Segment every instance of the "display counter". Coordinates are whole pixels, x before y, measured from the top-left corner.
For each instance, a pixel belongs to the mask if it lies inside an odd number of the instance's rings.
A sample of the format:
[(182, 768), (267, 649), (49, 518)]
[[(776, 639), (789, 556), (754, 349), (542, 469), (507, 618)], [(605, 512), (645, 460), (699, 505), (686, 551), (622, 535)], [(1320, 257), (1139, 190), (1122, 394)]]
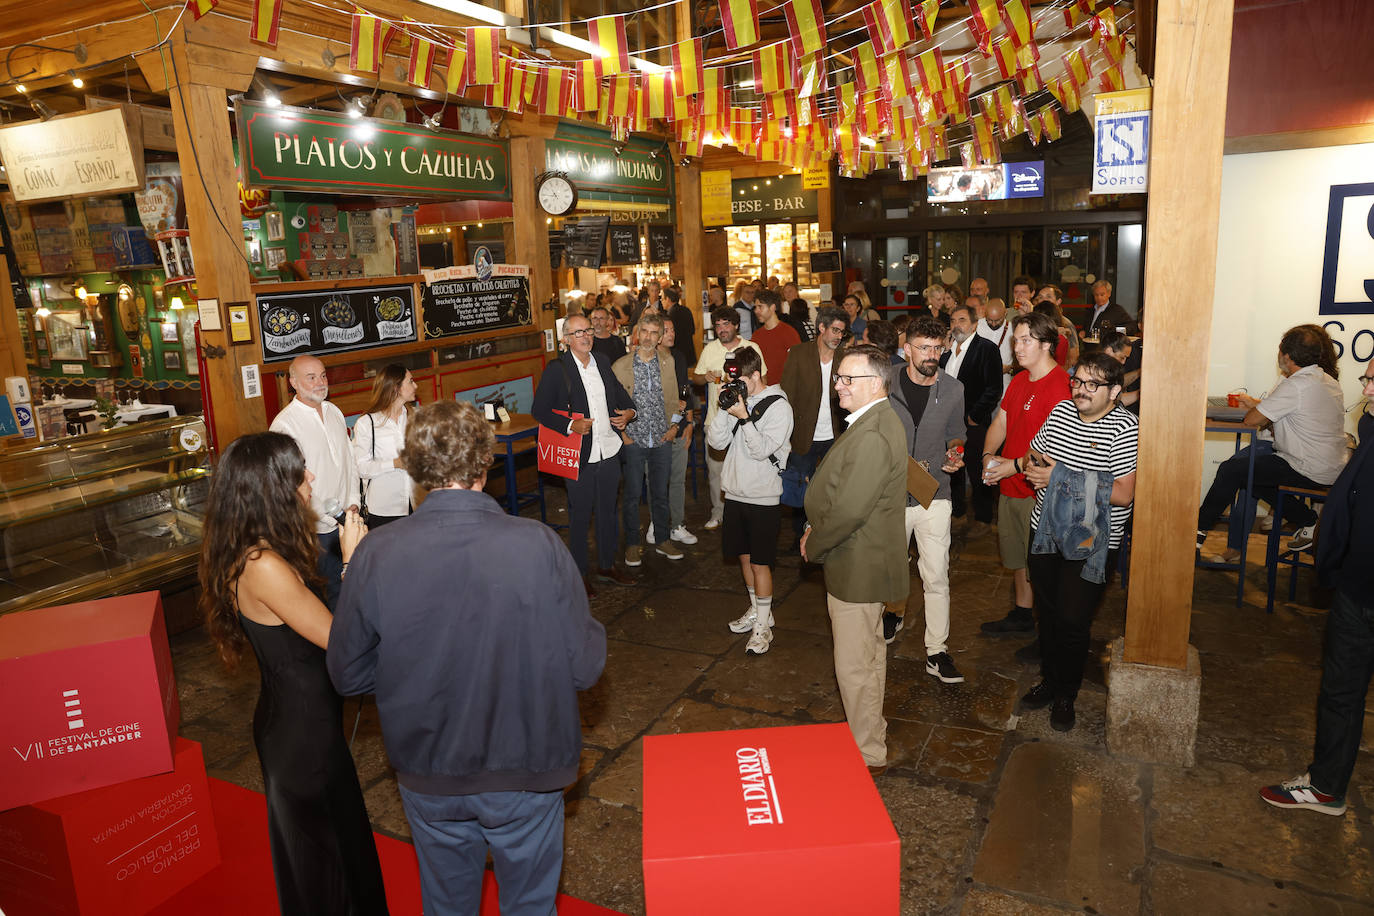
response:
[(63, 604), (155, 588), (193, 575), (198, 563), (204, 511), (212, 468), (205, 427), (200, 417), (188, 416), (144, 421), (134, 425), (5, 451), (0, 457), (0, 613)]

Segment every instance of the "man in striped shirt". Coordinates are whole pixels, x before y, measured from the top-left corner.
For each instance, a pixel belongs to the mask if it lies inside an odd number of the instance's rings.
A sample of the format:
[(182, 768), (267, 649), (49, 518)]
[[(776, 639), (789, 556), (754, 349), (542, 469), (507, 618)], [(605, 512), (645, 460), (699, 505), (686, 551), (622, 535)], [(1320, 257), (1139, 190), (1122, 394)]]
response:
[[(1041, 526), (1069, 524), (1060, 515), (1041, 512), (1048, 500), (1046, 491), (1056, 464), (1062, 463), (1070, 470), (1111, 476), (1109, 538), (1103, 582), (1092, 582), (1091, 556), (1072, 560), (1064, 553), (1065, 530), (1055, 553), (1030, 553), (1029, 568), (1038, 620), (1042, 680), (1022, 698), (1022, 709), (1038, 709), (1052, 704), (1051, 725), (1062, 732), (1072, 729), (1075, 720), (1074, 703), (1083, 677), (1092, 620), (1104, 592), (1131, 514), (1135, 484), (1139, 421), (1117, 403), (1123, 383), (1123, 366), (1109, 355), (1098, 351), (1083, 358), (1071, 383), (1072, 401), (1057, 403), (1031, 443), (1024, 477), (1038, 491), (1031, 519), (1033, 546)], [(1098, 496), (1095, 486), (1084, 486), (1089, 510)]]

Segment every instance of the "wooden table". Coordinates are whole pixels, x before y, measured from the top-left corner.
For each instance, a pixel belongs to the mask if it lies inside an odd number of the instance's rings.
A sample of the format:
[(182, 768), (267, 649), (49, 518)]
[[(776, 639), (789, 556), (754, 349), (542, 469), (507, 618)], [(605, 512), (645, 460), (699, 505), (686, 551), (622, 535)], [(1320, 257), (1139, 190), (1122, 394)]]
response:
[(537, 502), (540, 508), (541, 521), (547, 524), (542, 478), (536, 473), (536, 490), (524, 492), (518, 490), (516, 471), (516, 454), (537, 446), (538, 423), (533, 416), (527, 414), (511, 413), (509, 422), (491, 424), (497, 441), (504, 446), (504, 471), (506, 478), (506, 501), (508, 514), (517, 515), (523, 507)]
[(1231, 513), (1242, 512), (1244, 536), (1241, 541), (1239, 563), (1222, 563), (1204, 562), (1199, 565), (1209, 569), (1234, 570), (1238, 572), (1236, 607), (1243, 605), (1243, 597), (1249, 536), (1255, 517), (1255, 501), (1252, 497), (1254, 486), (1255, 451), (1254, 447), (1259, 429), (1237, 421), (1216, 420), (1208, 419), (1205, 424), (1205, 433), (1235, 434), (1235, 452), (1242, 448), (1242, 437), (1249, 436), (1250, 448), (1245, 488), (1238, 493), (1231, 509)]

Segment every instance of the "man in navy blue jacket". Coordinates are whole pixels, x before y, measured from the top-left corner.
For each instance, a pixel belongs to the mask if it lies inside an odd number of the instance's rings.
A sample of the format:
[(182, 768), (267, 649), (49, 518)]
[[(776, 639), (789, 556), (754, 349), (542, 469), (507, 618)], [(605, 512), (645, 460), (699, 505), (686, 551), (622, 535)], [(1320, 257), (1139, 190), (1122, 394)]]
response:
[(577, 692), (595, 684), (607, 656), (605, 630), (590, 614), (577, 568), (562, 541), (543, 523), (506, 515), (496, 501), (482, 491), (495, 444), (492, 430), (475, 406), (441, 400), (418, 409), (409, 424), (403, 458), (408, 473), (429, 495), (413, 514), (371, 534), (346, 564), (341, 598), (330, 633), (326, 664), (335, 687), (344, 695), (375, 693), (388, 757), (395, 770), (419, 861), (426, 913), (478, 913), (488, 845), (493, 855), (502, 913), (552, 913), (562, 864), (563, 789), (576, 780), (582, 744)]
[[(967, 302), (956, 306), (949, 313), (951, 332), (950, 344), (940, 361), (940, 367), (960, 381), (964, 388), (967, 435), (965, 446), (968, 456), (982, 455), (987, 432), (999, 406), (1003, 391), (1001, 354), (997, 345), (976, 333), (977, 316)], [(964, 477), (969, 481), (974, 520), (963, 532), (968, 539), (976, 539), (989, 531), (995, 517), (998, 489), (983, 483), (981, 462), (975, 461), (966, 464), (963, 470), (951, 478), (953, 517), (963, 518), (965, 514)]]
[(1327, 493), (1315, 559), (1318, 574), (1323, 584), (1336, 590), (1326, 624), (1313, 760), (1305, 774), (1283, 783), (1262, 788), (1260, 794), (1264, 801), (1279, 808), (1307, 808), (1334, 816), (1346, 813), (1346, 794), (1361, 743), (1367, 696), (1374, 667), (1374, 453), (1374, 397), (1374, 363), (1369, 363), (1361, 379), (1367, 404), (1358, 426), (1359, 446)]
[[(588, 597), (595, 594), (589, 578), (588, 531), (595, 511), (598, 564), (597, 578), (628, 586), (636, 580), (614, 568), (619, 536), (616, 508), (620, 471), (621, 432), (635, 415), (633, 400), (611, 371), (610, 362), (592, 350), (593, 334), (589, 320), (581, 314), (569, 316), (563, 324), (563, 337), (568, 349), (545, 368), (534, 398), (533, 416), (542, 425), (563, 434), (580, 434), (582, 438), (579, 479), (567, 481), (570, 550), (583, 577)], [(556, 411), (579, 414), (581, 418), (574, 421)]]

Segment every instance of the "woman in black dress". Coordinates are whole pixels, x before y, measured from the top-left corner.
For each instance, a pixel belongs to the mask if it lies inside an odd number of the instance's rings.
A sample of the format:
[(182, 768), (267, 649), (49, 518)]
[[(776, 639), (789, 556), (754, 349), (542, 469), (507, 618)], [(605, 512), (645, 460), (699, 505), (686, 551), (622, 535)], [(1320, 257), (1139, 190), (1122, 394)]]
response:
[[(201, 606), (223, 661), (232, 668), (250, 644), (261, 668), (262, 687), (252, 726), (266, 789), (270, 842), (280, 907), (283, 914), (385, 914), (387, 910), (379, 860), (354, 765), (342, 731), (342, 701), (330, 683), (324, 655), (333, 618), (310, 585), (316, 583), (317, 544), (309, 501), (313, 477), (298, 448), (290, 436), (269, 432), (244, 436), (231, 443), (218, 462), (208, 505), (200, 570)], [(366, 530), (354, 511), (340, 528), (344, 565)]]

